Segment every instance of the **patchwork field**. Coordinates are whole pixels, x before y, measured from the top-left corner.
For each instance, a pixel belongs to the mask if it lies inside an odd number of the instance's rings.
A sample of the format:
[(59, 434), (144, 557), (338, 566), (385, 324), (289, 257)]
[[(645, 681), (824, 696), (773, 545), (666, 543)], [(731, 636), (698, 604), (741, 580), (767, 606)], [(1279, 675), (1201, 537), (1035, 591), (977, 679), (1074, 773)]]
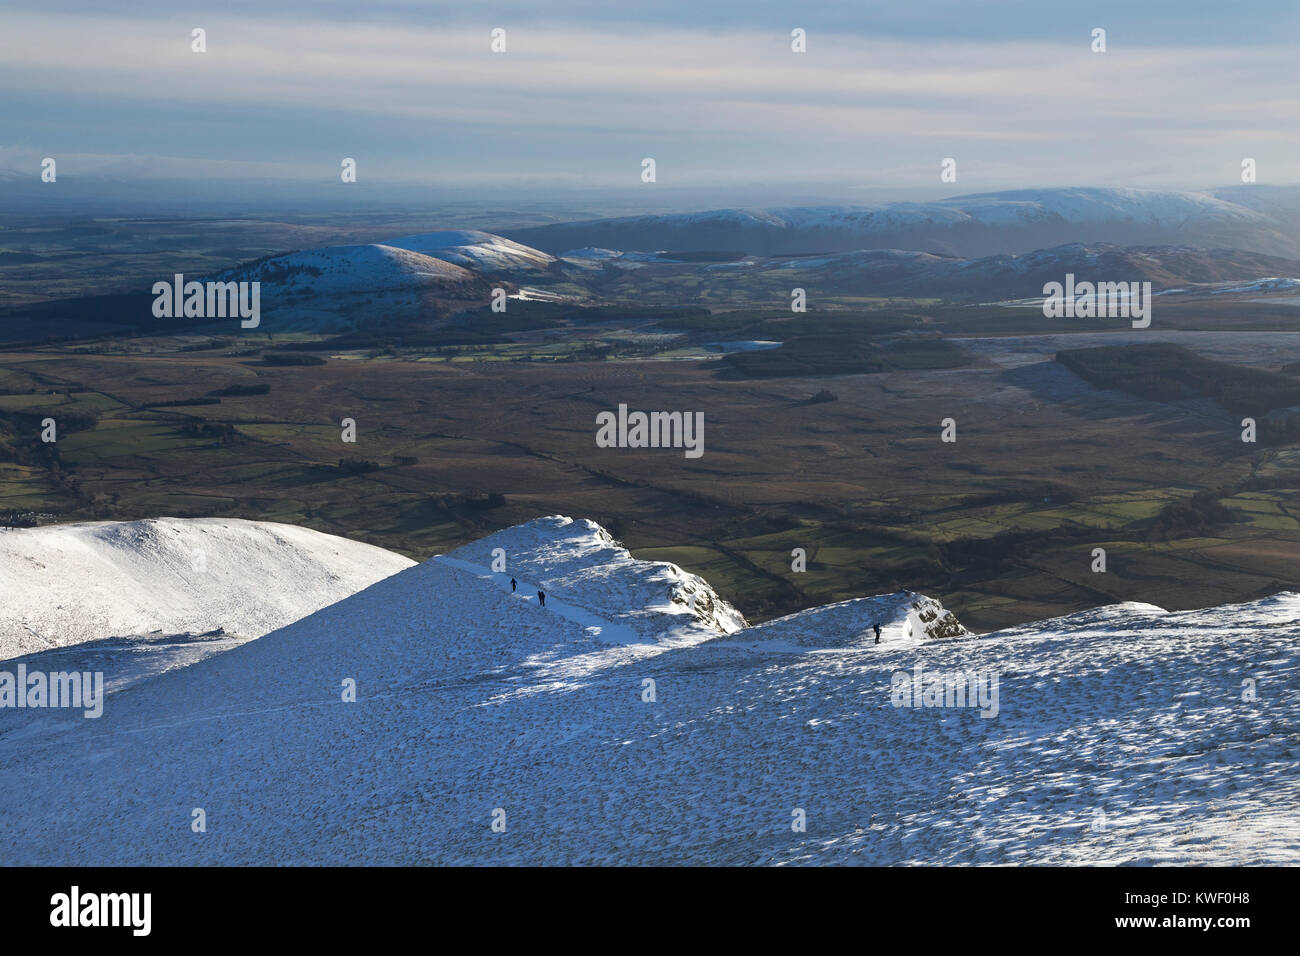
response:
[[(1242, 444), (1237, 418), (1207, 398), (1160, 402), (1094, 387), (1067, 370), (1029, 336), (959, 337), (965, 366), (812, 377), (751, 377), (691, 346), (582, 360), (593, 339), (614, 333), (599, 327), (527, 333), (531, 341), (423, 350), (317, 350), (323, 365), (283, 366), (205, 336), (141, 338), (0, 353), (0, 507), (16, 525), (57, 519), (225, 515), (291, 522), (365, 540), (420, 558), (545, 513), (593, 517), (642, 557), (673, 561), (705, 576), (752, 619), (903, 586), (939, 594), (971, 627), (991, 628), (1118, 600), (1142, 600), (1172, 608), (1206, 606), (1300, 585), (1300, 519), (1288, 509), (1300, 477), (1292, 447)], [(688, 460), (681, 449), (598, 448), (594, 441), (596, 413), (619, 406), (705, 413), (705, 455)], [(1255, 358), (1269, 372), (1300, 357), (1295, 335), (1255, 332), (1252, 346), (1229, 355), (1234, 334), (1170, 332), (1213, 358)], [(302, 335), (257, 339), (259, 349), (281, 349), (312, 340)], [(58, 422), (57, 443), (38, 441), (46, 417)], [(1107, 572), (1091, 571), (1096, 547), (1107, 549)], [(941, 441), (941, 420), (955, 421), (956, 442)], [(806, 571), (791, 570), (796, 547), (806, 551)], [(355, 443), (341, 440), (347, 418), (355, 420)]]

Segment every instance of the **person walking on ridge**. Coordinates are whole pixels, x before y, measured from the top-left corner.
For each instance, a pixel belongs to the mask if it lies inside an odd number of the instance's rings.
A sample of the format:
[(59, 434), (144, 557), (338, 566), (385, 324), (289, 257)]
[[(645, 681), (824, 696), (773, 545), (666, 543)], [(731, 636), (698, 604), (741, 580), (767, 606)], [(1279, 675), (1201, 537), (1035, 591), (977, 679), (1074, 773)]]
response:
[(537, 593), (539, 601), (540, 606), (545, 607), (545, 593), (540, 590)]
[(511, 586), (512, 592), (513, 594), (516, 590), (517, 586), (517, 581), (512, 577), (510, 582)]

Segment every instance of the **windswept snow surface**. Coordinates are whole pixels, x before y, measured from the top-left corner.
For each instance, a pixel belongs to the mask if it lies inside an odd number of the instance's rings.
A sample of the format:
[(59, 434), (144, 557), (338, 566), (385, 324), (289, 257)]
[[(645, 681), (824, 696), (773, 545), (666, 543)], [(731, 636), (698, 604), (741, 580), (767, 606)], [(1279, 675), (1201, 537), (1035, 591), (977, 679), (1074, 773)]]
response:
[(139, 521), (79, 523), (0, 531), (0, 660), (95, 640), (147, 635), (203, 634), (220, 628), (229, 635), (255, 639), (414, 564), (411, 560), (377, 547), (291, 525), (234, 519), (161, 519)]
[[(606, 863), (674, 864), (1296, 863), (1300, 858), (1297, 685), (1300, 680), (1300, 596), (1289, 593), (1244, 605), (1170, 614), (1145, 604), (1105, 608), (978, 638), (923, 639), (914, 630), (950, 619), (939, 603), (920, 595), (889, 595), (818, 608), (749, 629), (733, 629), (716, 599), (711, 624), (683, 613), (670, 596), (698, 583), (667, 565), (640, 567), (590, 522), (548, 517), (401, 572), (258, 640), (115, 694), (99, 720), (48, 711), (18, 734), (0, 734), (0, 851), (13, 864)], [(912, 679), (918, 664), (927, 675), (958, 672), (997, 677), (996, 717), (971, 707), (898, 707), (895, 684)], [(491, 573), (492, 547), (504, 549), (509, 574)], [(191, 831), (193, 808), (206, 811), (206, 833)], [(863, 632), (882, 617), (883, 644)], [(505, 812), (506, 832), (492, 831), (494, 810)], [(807, 815), (806, 833), (791, 829), (798, 810)], [(348, 680), (356, 680), (357, 701), (342, 700)]]

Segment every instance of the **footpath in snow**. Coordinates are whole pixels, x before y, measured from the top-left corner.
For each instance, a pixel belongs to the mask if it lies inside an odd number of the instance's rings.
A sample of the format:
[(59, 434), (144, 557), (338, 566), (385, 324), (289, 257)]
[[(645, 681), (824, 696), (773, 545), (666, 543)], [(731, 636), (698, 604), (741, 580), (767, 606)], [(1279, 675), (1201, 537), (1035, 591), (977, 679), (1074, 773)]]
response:
[[(584, 609), (568, 603), (530, 582), (516, 580), (516, 590), (510, 588), (511, 575), (501, 572), (496, 572), (476, 564), (444, 555), (440, 555), (432, 559), (471, 573), (491, 586), (495, 586), (510, 594), (512, 598), (528, 603), (538, 604), (538, 610), (555, 614), (582, 627), (589, 635), (611, 643), (635, 643), (643, 638), (627, 626), (612, 623)], [(546, 595), (544, 605), (539, 604), (539, 591)]]

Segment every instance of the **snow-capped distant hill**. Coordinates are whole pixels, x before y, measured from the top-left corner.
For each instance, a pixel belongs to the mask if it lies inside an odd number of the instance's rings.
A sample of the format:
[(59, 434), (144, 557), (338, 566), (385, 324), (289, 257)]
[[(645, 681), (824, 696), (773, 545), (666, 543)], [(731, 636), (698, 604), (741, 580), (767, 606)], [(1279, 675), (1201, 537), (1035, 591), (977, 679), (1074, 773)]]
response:
[(235, 519), (158, 519), (141, 521), (79, 523), (0, 531), (0, 659), (101, 639), (149, 635), (203, 634), (221, 628), (228, 635), (253, 639), (339, 600), (415, 563), (378, 547), (290, 525)]
[(298, 252), (263, 260), (236, 270), (240, 279), (257, 280), (286, 293), (305, 292), (320, 295), (344, 295), (373, 292), (381, 289), (404, 290), (477, 284), (480, 280), (470, 271), (443, 260), (389, 245), (363, 245), (336, 246)]
[(1232, 221), (1262, 226), (1269, 222), (1268, 217), (1257, 211), (1207, 192), (1186, 192), (1116, 188), (1064, 188), (1044, 190), (1020, 190), (970, 195), (937, 202), (930, 205), (954, 210), (961, 218), (989, 225), (1033, 222), (1051, 218), (1073, 223), (1103, 222), (1123, 222), (1177, 226), (1203, 220)]
[[(221, 863), (528, 863), (535, 864), (1300, 863), (1300, 741), (1295, 732), (1300, 659), (1300, 596), (1287, 594), (1246, 605), (1172, 614), (1146, 605), (1104, 609), (971, 640), (906, 637), (906, 616), (922, 609), (942, 621), (941, 606), (916, 594), (847, 602), (727, 635), (712, 627), (678, 627), (663, 598), (686, 581), (661, 567), (638, 569), (592, 524), (546, 518), (401, 572), (261, 639), (146, 681), (111, 699), (99, 720), (51, 712), (0, 738), (0, 772), (24, 786), (0, 790), (0, 831), (10, 864)], [(492, 545), (504, 548), (521, 589), (481, 569)], [(675, 640), (625, 634), (657, 613), (677, 632)], [(861, 624), (887, 614), (881, 645), (862, 642)], [(934, 680), (948, 678), (950, 706), (934, 706)], [(954, 675), (965, 675), (974, 691), (959, 704)], [(189, 828), (196, 806), (206, 814), (206, 833)], [(549, 581), (547, 607), (531, 592)]]
[(562, 268), (557, 258), (507, 239), (480, 231), (442, 231), (397, 238), (381, 244), (332, 246), (271, 257), (213, 276), (220, 281), (260, 281), (263, 311), (267, 327), (274, 331), (295, 330), (335, 331), (375, 321), (430, 321), (446, 318), (431, 307), (442, 306), (450, 313), (487, 303), (495, 286), (516, 292), (515, 280), (535, 280), (549, 276), (553, 268)]
[(330, 246), (273, 257), (230, 270), (213, 277), (221, 281), (260, 281), (263, 322), (273, 330), (341, 328), (381, 318), (413, 317), (421, 313), (431, 299), (457, 305), (486, 303), (492, 286), (483, 276), (443, 259), (384, 244)]
[(1282, 205), (1271, 211), (1212, 193), (1125, 189), (1070, 188), (1015, 191), (961, 196), (928, 203), (905, 202), (868, 206), (803, 207), (770, 209), (723, 209), (704, 212), (650, 215), (558, 224), (509, 231), (512, 238), (551, 252), (587, 247), (627, 250), (734, 250), (763, 255), (886, 248), (910, 249), (964, 256), (1016, 253), (1072, 242), (1111, 242), (1127, 244), (1190, 244), (1239, 248), (1273, 255), (1300, 256), (1300, 242), (1295, 235), (1295, 216)]
[(415, 252), (485, 273), (517, 274), (547, 270), (558, 261), (554, 256), (491, 233), (469, 230), (465, 231), (440, 231), (401, 237), (387, 241), (386, 245)]

